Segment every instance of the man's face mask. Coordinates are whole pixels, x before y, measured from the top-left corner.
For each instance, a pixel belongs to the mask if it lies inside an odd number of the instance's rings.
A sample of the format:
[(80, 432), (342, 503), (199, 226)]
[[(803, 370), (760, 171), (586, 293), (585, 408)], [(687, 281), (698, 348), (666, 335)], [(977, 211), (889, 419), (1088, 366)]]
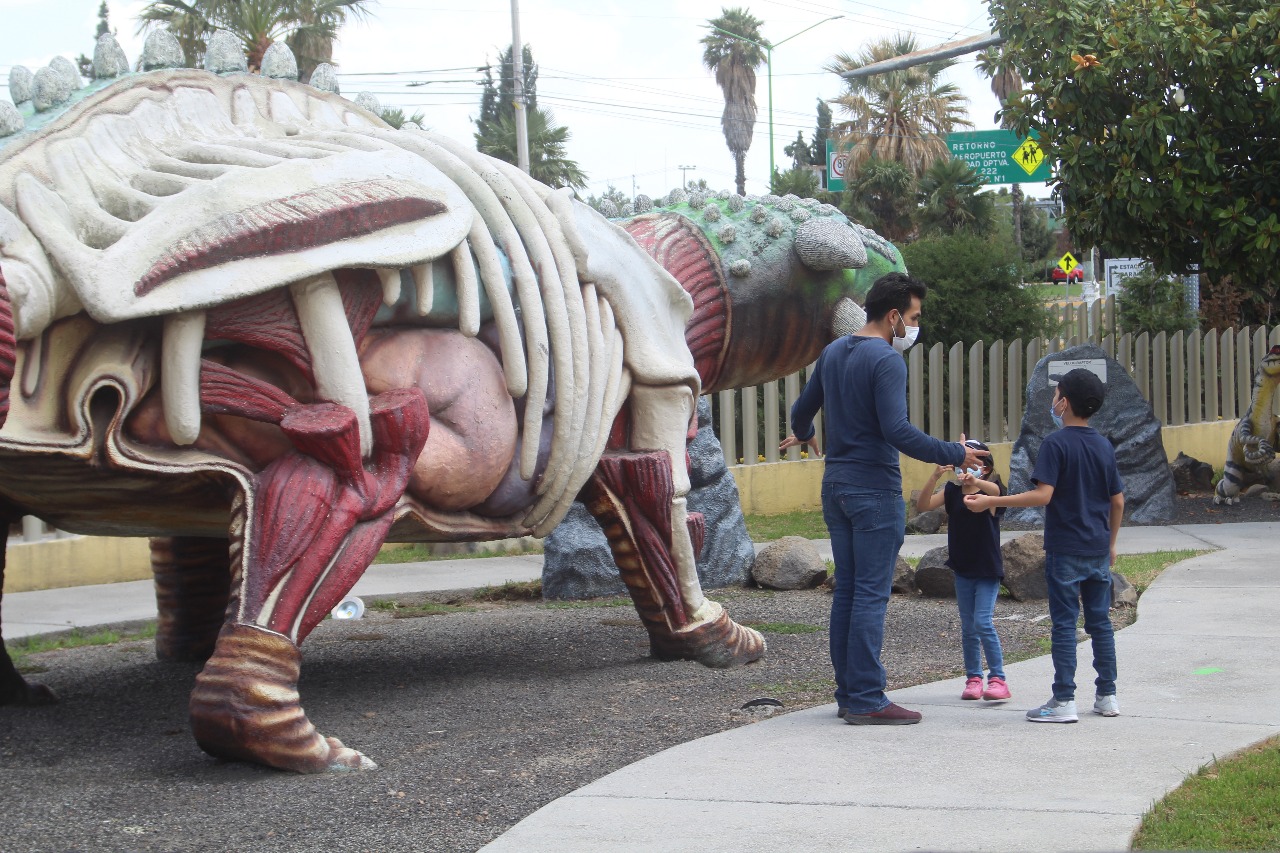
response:
[[(904, 352), (910, 348), (916, 341), (919, 331), (919, 326), (907, 326), (901, 312), (899, 315), (898, 322), (894, 324), (892, 343), (896, 351)], [(897, 328), (900, 325), (903, 329), (903, 335), (899, 338)]]

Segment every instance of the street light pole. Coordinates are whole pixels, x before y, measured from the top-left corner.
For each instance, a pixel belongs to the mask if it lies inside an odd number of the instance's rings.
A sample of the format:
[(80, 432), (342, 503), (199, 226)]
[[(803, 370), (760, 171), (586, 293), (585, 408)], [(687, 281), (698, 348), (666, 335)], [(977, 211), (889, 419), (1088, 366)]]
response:
[(762, 44), (733, 32), (728, 31), (709, 23), (708, 26), (724, 34), (756, 46), (764, 50), (766, 54), (767, 75), (769, 138), (769, 149), (770, 168), (768, 186), (772, 187), (772, 180), (775, 169), (775, 156), (772, 89), (772, 49), (826, 22), (842, 18), (842, 15), (835, 15), (822, 20), (773, 44), (766, 43)]
[(682, 171), (682, 189), (687, 189), (687, 171), (694, 170), (698, 167), (694, 166), (686, 166), (682, 165), (677, 168)]
[(523, 84), (523, 66), (522, 59), (523, 45), (520, 35), (518, 0), (511, 0), (512, 33), (513, 37), (511, 52), (514, 90), (514, 114), (516, 129), (517, 151), (517, 166), (526, 173), (530, 173), (530, 159), (527, 123), (527, 112)]

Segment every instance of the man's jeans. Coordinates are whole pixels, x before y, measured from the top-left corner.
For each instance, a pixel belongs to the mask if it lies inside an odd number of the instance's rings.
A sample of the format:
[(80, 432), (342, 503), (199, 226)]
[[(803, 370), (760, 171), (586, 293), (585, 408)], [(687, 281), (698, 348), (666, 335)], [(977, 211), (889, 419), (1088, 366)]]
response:
[(880, 660), (886, 613), (897, 556), (904, 539), (905, 509), (901, 492), (824, 483), (822, 491), (824, 517), (831, 538), (836, 580), (830, 623), (830, 653), (835, 674), (837, 703), (853, 714), (875, 713), (891, 704), (885, 695), (886, 675)]
[(1083, 604), (1085, 629), (1091, 638), (1094, 657), (1093, 665), (1097, 673), (1096, 692), (1099, 697), (1116, 694), (1117, 666), (1113, 628), (1109, 615), (1111, 599), (1111, 578), (1108, 554), (1094, 557), (1046, 553), (1046, 576), (1052, 625), (1052, 659), (1055, 671), (1052, 696), (1059, 701), (1073, 700), (1075, 696), (1075, 674), (1077, 662), (1077, 620)]
[(967, 677), (983, 676), (982, 655), (984, 651), (990, 677), (1004, 678), (1001, 644), (993, 623), (994, 610), (1000, 586), (1000, 580), (995, 578), (969, 578), (955, 574), (956, 597), (961, 619), (963, 656)]

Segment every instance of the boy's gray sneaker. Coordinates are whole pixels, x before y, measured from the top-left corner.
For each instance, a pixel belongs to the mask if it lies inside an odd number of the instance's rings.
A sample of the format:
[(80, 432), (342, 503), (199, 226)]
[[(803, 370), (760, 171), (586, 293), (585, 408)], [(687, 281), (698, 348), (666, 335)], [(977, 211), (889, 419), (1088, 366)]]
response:
[(1115, 694), (1097, 697), (1093, 707), (1093, 713), (1107, 717), (1115, 717), (1119, 715), (1119, 708), (1117, 698)]
[(1074, 723), (1078, 721), (1075, 700), (1061, 702), (1052, 698), (1042, 705), (1026, 712), (1026, 717), (1029, 721), (1036, 722), (1061, 723)]

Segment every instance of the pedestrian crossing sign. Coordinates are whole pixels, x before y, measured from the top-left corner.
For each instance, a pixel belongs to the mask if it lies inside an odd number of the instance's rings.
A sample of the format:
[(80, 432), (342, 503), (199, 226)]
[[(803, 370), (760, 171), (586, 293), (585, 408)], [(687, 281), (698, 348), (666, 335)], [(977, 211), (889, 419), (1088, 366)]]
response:
[(1033, 174), (1043, 162), (1045, 158), (1043, 150), (1035, 139), (1027, 137), (1011, 155), (1011, 159), (1029, 175)]

